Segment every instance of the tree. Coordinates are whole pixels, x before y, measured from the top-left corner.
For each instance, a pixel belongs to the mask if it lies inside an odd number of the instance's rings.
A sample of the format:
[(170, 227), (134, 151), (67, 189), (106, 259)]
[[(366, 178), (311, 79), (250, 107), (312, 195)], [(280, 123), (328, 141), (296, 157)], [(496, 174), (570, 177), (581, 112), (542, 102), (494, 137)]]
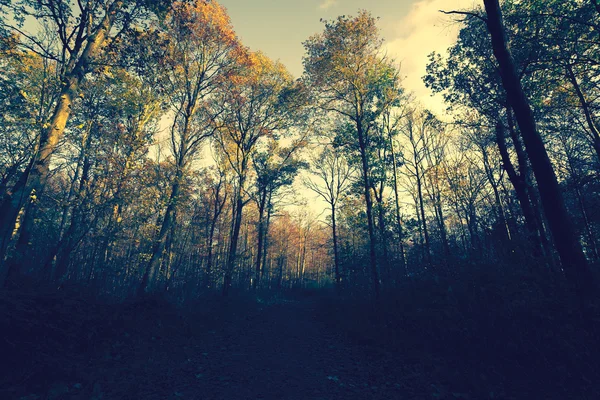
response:
[(311, 164), (312, 167), (311, 172), (319, 180), (315, 182), (309, 177), (304, 181), (305, 186), (317, 194), (327, 202), (330, 208), (331, 216), (332, 241), (334, 258), (334, 263), (335, 281), (338, 289), (341, 287), (342, 275), (340, 264), (338, 229), (336, 217), (337, 207), (341, 197), (348, 188), (354, 170), (348, 163), (340, 149), (327, 146), (319, 153), (313, 157)]
[(432, 261), (431, 256), (431, 245), (429, 232), (425, 210), (425, 202), (424, 193), (427, 149), (432, 145), (429, 130), (432, 129), (435, 122), (433, 115), (428, 111), (419, 109), (414, 109), (407, 112), (404, 124), (399, 130), (401, 135), (405, 139), (402, 150), (403, 158), (402, 160), (404, 172), (410, 180), (414, 180), (415, 196), (416, 207), (418, 210), (418, 217), (422, 230), (425, 244), (424, 251), (424, 260), (427, 265), (431, 265)]
[(388, 145), (391, 160), (392, 172), (392, 189), (394, 194), (396, 227), (397, 231), (397, 238), (399, 249), (401, 266), (405, 269), (406, 274), (408, 277), (408, 268), (405, 257), (404, 233), (401, 210), (398, 175), (402, 157), (396, 138), (399, 127), (405, 115), (393, 114), (392, 109), (387, 109), (382, 113), (381, 124), (381, 133), (384, 137)]
[(304, 43), (306, 54), (303, 60), (305, 71), (304, 79), (315, 94), (319, 106), (324, 112), (336, 114), (345, 119), (351, 126), (350, 134), (352, 138), (349, 142), (354, 145), (360, 157), (363, 189), (370, 243), (370, 264), (372, 285), (375, 298), (379, 299), (379, 274), (377, 264), (377, 247), (373, 215), (373, 203), (371, 195), (371, 161), (368, 152), (371, 139), (371, 134), (377, 119), (385, 109), (391, 105), (395, 99), (385, 93), (398, 87), (399, 75), (391, 60), (387, 59), (382, 52), (382, 43), (375, 19), (367, 11), (362, 11), (355, 17), (342, 16), (333, 21), (325, 21), (325, 32), (313, 36)]
[(204, 284), (206, 288), (211, 288), (213, 282), (212, 278), (213, 270), (214, 240), (215, 231), (219, 218), (223, 212), (229, 195), (227, 188), (228, 178), (226, 169), (220, 164), (223, 160), (218, 160), (217, 165), (215, 169), (217, 173), (217, 179), (210, 175), (207, 175), (208, 194), (208, 220), (205, 225), (208, 230), (206, 237), (207, 256), (205, 270), (205, 279)]
[(199, 0), (194, 3), (174, 3), (164, 23), (163, 40), (167, 41), (162, 67), (166, 72), (164, 87), (173, 116), (170, 132), (171, 151), (173, 155), (176, 174), (171, 185), (170, 196), (152, 248), (152, 255), (144, 272), (139, 291), (151, 291), (156, 280), (156, 276), (165, 248), (169, 247), (172, 240), (170, 233), (174, 226), (182, 183), (191, 163), (197, 155), (206, 139), (212, 136), (216, 128), (213, 122), (212, 111), (208, 109), (209, 98), (237, 68), (243, 51), (236, 37), (225, 9), (217, 3)]
[(215, 98), (214, 108), (219, 110), (215, 121), (218, 132), (215, 138), (236, 176), (235, 189), (232, 199), (234, 210), (229, 248), (225, 270), (223, 294), (227, 295), (232, 283), (232, 275), (235, 267), (239, 235), (242, 222), (242, 211), (248, 200), (245, 195), (248, 187), (248, 177), (252, 160), (262, 141), (270, 137), (278, 138), (287, 135), (288, 131), (296, 122), (304, 101), (301, 87), (295, 84), (291, 76), (281, 63), (271, 61), (263, 53), (251, 53), (246, 66), (237, 75), (233, 76), (224, 83), (224, 90)]
[(252, 163), (256, 174), (255, 185), (255, 190), (252, 196), (258, 208), (257, 241), (255, 268), (253, 283), (255, 290), (259, 285), (263, 270), (261, 266), (267, 255), (267, 242), (270, 218), (273, 210), (273, 198), (281, 188), (292, 185), (295, 177), (301, 168), (305, 167), (305, 163), (297, 158), (296, 153), (305, 146), (306, 142), (303, 137), (288, 147), (280, 147), (276, 141), (269, 142), (266, 149), (253, 155)]

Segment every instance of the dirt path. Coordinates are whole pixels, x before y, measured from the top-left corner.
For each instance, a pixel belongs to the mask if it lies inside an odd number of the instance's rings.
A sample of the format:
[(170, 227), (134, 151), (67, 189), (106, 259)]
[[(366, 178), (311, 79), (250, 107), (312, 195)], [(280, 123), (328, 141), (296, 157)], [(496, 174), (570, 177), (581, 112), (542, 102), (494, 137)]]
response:
[(388, 304), (395, 314), (373, 314), (368, 303), (343, 303), (324, 294), (268, 295), (262, 300), (248, 294), (228, 300), (215, 296), (178, 310), (164, 301), (152, 300), (116, 305), (100, 304), (64, 294), (34, 295), (0, 292), (0, 400), (179, 400), (252, 400), (256, 399), (317, 400), (387, 399), (394, 400), (520, 399), (597, 400), (599, 376), (597, 334), (576, 328), (576, 317), (555, 312), (549, 317), (536, 311), (504, 314), (498, 306), (492, 314), (485, 308), (462, 307), (434, 301), (427, 307), (401, 302)]
[(196, 358), (195, 364), (202, 375), (198, 381), (199, 385), (192, 385), (185, 392), (189, 398), (197, 398), (205, 390), (204, 399), (328, 399), (403, 398), (400, 385), (384, 371), (377, 367), (376, 360), (365, 359), (365, 351), (334, 335), (316, 317), (315, 303), (311, 301), (287, 301), (283, 303), (260, 307), (256, 313), (246, 316), (244, 323), (229, 325), (221, 332), (213, 331), (212, 340), (197, 344), (201, 358)]
[[(135, 393), (141, 399), (312, 399), (398, 399), (409, 398), (390, 370), (386, 371), (375, 356), (369, 356), (365, 350), (334, 334), (317, 318), (315, 302), (310, 300), (298, 301), (285, 300), (274, 304), (265, 304), (230, 317), (216, 328), (205, 331), (201, 337), (191, 337), (181, 353), (165, 342), (139, 352), (154, 355), (140, 372), (149, 379), (142, 386), (132, 383), (133, 387), (108, 393), (108, 398), (125, 398)], [(168, 358), (172, 361), (162, 369), (167, 373), (152, 373), (161, 370), (160, 365), (152, 365)], [(133, 380), (139, 382), (139, 376)]]
[[(398, 370), (398, 364), (391, 355), (375, 352), (336, 334), (318, 315), (318, 307), (315, 299), (279, 300), (267, 303), (232, 304), (230, 309), (210, 311), (192, 322), (170, 311), (157, 311), (150, 306), (140, 310), (132, 309), (121, 315), (99, 315), (86, 322), (81, 322), (77, 311), (82, 305), (68, 309), (58, 302), (55, 306), (59, 315), (44, 301), (46, 322), (35, 321), (7, 339), (15, 361), (6, 381), (0, 381), (0, 398), (25, 400), (88, 399), (96, 400), (119, 399), (316, 399), (397, 399), (430, 398), (431, 393), (417, 393), (406, 385), (403, 376), (409, 374)], [(15, 329), (15, 321), (7, 320), (7, 325)]]

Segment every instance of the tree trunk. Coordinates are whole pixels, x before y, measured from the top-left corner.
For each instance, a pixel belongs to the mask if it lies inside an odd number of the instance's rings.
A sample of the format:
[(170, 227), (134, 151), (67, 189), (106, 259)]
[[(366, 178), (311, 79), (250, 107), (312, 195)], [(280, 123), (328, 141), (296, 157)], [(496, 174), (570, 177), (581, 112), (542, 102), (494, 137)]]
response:
[(542, 211), (537, 199), (537, 191), (534, 187), (531, 181), (531, 169), (528, 161), (528, 157), (515, 128), (515, 123), (513, 119), (511, 107), (507, 103), (506, 108), (508, 125), (510, 136), (516, 152), (520, 174), (519, 176), (523, 183), (526, 195), (531, 205), (532, 215), (537, 237), (540, 244), (540, 253), (547, 263), (548, 267), (552, 268), (554, 264), (553, 250), (552, 246), (547, 237), (543, 221)]
[(257, 289), (259, 287), (259, 283), (261, 276), (261, 268), (263, 248), (264, 234), (265, 216), (265, 212), (267, 197), (267, 193), (265, 188), (264, 191), (258, 195), (260, 196), (259, 203), (259, 214), (257, 234), (257, 253), (255, 263), (255, 276), (253, 282), (253, 289)]
[[(267, 202), (267, 215), (265, 227), (263, 235), (264, 235), (263, 244), (263, 257), (261, 275), (264, 276), (265, 274), (265, 269), (267, 265), (267, 258), (269, 242), (269, 234), (270, 222), (272, 213), (271, 194), (269, 194), (269, 198)], [(267, 268), (267, 280), (269, 283), (270, 279), (269, 273), (270, 269), (271, 268)], [(270, 262), (269, 265), (270, 267)]]
[(423, 193), (422, 186), (422, 181), (419, 170), (419, 166), (417, 164), (415, 167), (416, 171), (417, 189), (418, 201), (418, 205), (423, 232), (425, 243), (425, 261), (431, 268), (431, 251), (430, 240), (427, 225), (425, 214), (424, 205)]
[(153, 243), (151, 258), (146, 266), (138, 291), (138, 294), (148, 293), (154, 291), (156, 278), (161, 262), (163, 253), (170, 244), (172, 237), (169, 233), (174, 222), (175, 224), (177, 204), (180, 191), (180, 186), (183, 175), (183, 171), (178, 168), (173, 184), (167, 208), (158, 234)]
[(6, 193), (3, 198), (0, 208), (0, 287), (4, 286), (6, 277), (12, 272), (4, 263), (6, 254), (10, 243), (14, 236), (17, 227), (16, 223), (20, 213), (24, 212), (23, 205), (26, 201), (25, 194), (20, 188), (25, 186), (30, 172), (33, 167), (35, 159), (32, 159), (16, 183), (13, 188), (16, 192), (20, 192), (20, 197), (10, 197), (10, 193)]
[(207, 240), (207, 251), (208, 251), (205, 270), (205, 288), (210, 288), (212, 284), (212, 277), (213, 249), (213, 245), (214, 233), (216, 226), (217, 218), (213, 218), (210, 223), (209, 234)]
[(226, 263), (223, 288), (223, 296), (227, 296), (232, 284), (232, 275), (234, 270), (236, 259), (238, 242), (242, 219), (242, 212), (244, 204), (242, 197), (242, 188), (245, 182), (245, 168), (243, 168), (243, 173), (239, 180), (235, 195), (235, 206), (233, 222), (229, 247)]
[(372, 286), (374, 294), (376, 300), (379, 300), (380, 293), (379, 282), (379, 275), (377, 267), (376, 242), (374, 227), (372, 204), (372, 200), (370, 191), (369, 172), (369, 167), (366, 149), (366, 143), (362, 126), (360, 121), (357, 121), (356, 127), (359, 141), (361, 160), (362, 164), (363, 186), (366, 205), (366, 209), (368, 228), (370, 243), (370, 263)]
[(498, 188), (498, 182), (494, 179), (493, 172), (491, 165), (490, 165), (488, 153), (485, 147), (481, 147), (483, 162), (487, 178), (493, 191), (496, 204), (498, 223), (501, 227), (503, 235), (507, 242), (511, 242), (511, 237), (510, 230), (508, 224), (506, 220), (504, 209), (501, 198)]
[(444, 264), (447, 270), (448, 268), (451, 255), (450, 247), (448, 239), (447, 230), (445, 223), (445, 219), (442, 206), (441, 199), (438, 188), (433, 190), (436, 190), (435, 199), (435, 204), (438, 226), (440, 231), (440, 235), (444, 252)]
[(383, 202), (383, 185), (381, 185), (379, 193), (375, 189), (373, 189), (375, 197), (377, 203), (378, 221), (379, 228), (381, 240), (381, 245), (383, 252), (383, 267), (388, 279), (391, 279), (391, 273), (390, 268), (386, 234), (385, 213)]
[(581, 190), (582, 188), (581, 182), (572, 156), (565, 141), (563, 139), (564, 150), (567, 157), (568, 167), (577, 200), (584, 223), (585, 232), (587, 237), (588, 248), (591, 253), (592, 258), (596, 263), (600, 257), (594, 233), (589, 219), (584, 197)]
[(336, 287), (339, 291), (341, 288), (341, 280), (339, 255), (338, 244), (337, 230), (335, 210), (335, 202), (330, 202), (332, 217), (332, 236), (334, 256), (334, 271), (335, 275)]
[(398, 187), (397, 176), (397, 162), (393, 139), (390, 131), (389, 139), (392, 162), (393, 184), (393, 189), (395, 200), (395, 214), (398, 233), (398, 239), (400, 254), (400, 259), (401, 265), (405, 270), (406, 275), (408, 276), (408, 271), (405, 256), (403, 231)]
[(504, 170), (505, 170), (513, 187), (523, 214), (528, 235), (535, 256), (539, 258), (543, 257), (543, 250), (534, 212), (527, 192), (526, 183), (522, 177), (523, 171), (520, 176), (515, 169), (510, 158), (505, 142), (504, 129), (499, 122), (496, 127), (496, 140), (502, 160)]

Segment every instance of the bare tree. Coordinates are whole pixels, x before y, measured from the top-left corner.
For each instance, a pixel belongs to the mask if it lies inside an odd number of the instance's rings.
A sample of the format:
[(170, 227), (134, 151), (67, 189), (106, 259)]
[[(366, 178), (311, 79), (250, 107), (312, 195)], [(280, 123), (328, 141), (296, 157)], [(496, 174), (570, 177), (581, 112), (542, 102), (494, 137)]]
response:
[(326, 201), (330, 208), (331, 215), (332, 241), (334, 257), (335, 279), (337, 287), (341, 287), (342, 275), (340, 268), (340, 258), (338, 244), (338, 231), (336, 218), (337, 208), (340, 198), (348, 187), (351, 178), (355, 171), (348, 163), (340, 149), (337, 149), (330, 146), (325, 146), (322, 151), (312, 158), (311, 163), (312, 166), (311, 171), (315, 177), (315, 181), (308, 177), (304, 181), (305, 186), (319, 195), (322, 199)]

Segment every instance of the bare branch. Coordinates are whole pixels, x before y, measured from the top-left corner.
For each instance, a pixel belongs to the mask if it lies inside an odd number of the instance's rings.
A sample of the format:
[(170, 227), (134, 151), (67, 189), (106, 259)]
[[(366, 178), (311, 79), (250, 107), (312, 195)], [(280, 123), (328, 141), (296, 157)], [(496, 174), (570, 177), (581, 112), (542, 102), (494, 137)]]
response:
[(440, 10), (438, 11), (446, 15), (459, 15), (476, 18), (486, 23), (487, 23), (487, 19), (484, 17), (478, 14), (473, 12), (463, 11), (459, 11), (455, 10), (449, 11)]

